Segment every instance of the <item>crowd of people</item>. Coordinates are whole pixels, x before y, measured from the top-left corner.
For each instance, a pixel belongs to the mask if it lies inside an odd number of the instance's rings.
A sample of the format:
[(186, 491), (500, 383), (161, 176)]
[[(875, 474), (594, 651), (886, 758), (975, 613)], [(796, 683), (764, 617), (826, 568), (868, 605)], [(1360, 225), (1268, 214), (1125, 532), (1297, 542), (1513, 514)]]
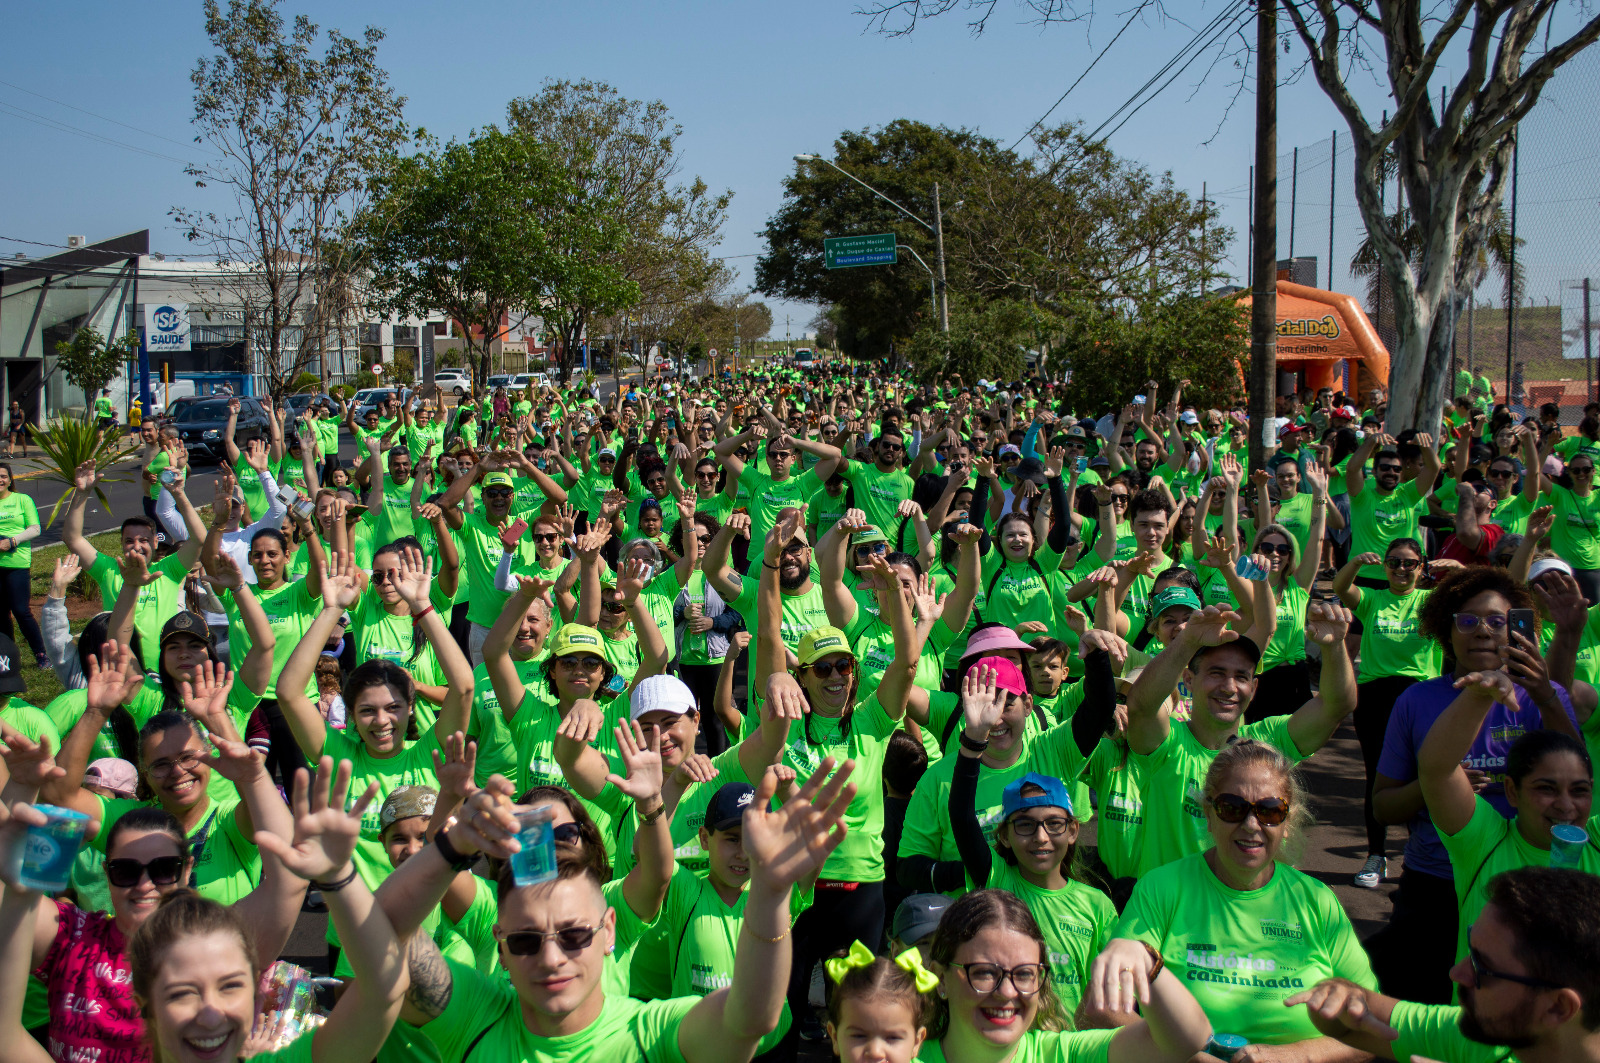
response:
[[(917, 380), (886, 365), (826, 363), (596, 389), (543, 387), (448, 405), (437, 390), (390, 398), (365, 415), (319, 401), (297, 416), (263, 398), (268, 431), (241, 444), (229, 419), (215, 487), (191, 499), (188, 449), (170, 428), (139, 426), (145, 510), (122, 517), (115, 557), (83, 534), (97, 467), (79, 467), (42, 626), (27, 603), (28, 546), (40, 519), (0, 464), (0, 565), (10, 618), (66, 691), (36, 708), (14, 669), (0, 676), (5, 785), (0, 814), (0, 1063), (470, 1061), (775, 1061), (830, 1052), (849, 1063), (1133, 1061), (1600, 1060), (1600, 843), (1591, 816), (1600, 660), (1600, 404), (1569, 434), (1556, 407), (1524, 412), (1463, 392), (1439, 436), (1387, 430), (1382, 393), (1312, 392), (1281, 401), (1266, 467), (1248, 472), (1245, 411), (1200, 406), (1154, 384), (1119, 410), (1077, 410), (1053, 381)], [(1363, 941), (1332, 888), (1296, 867), (1319, 812), (1300, 769), (1350, 719), (1365, 763), (1366, 859), (1343, 872), (1355, 887), (1378, 888), (1404, 843), (1392, 917)], [(261, 1013), (266, 971), (306, 912), (328, 912), (325, 1020), (288, 1040)], [(86, 823), (67, 887), (50, 895), (23, 871), (63, 816)], [(73, 635), (63, 599), (83, 575), (104, 609)]]

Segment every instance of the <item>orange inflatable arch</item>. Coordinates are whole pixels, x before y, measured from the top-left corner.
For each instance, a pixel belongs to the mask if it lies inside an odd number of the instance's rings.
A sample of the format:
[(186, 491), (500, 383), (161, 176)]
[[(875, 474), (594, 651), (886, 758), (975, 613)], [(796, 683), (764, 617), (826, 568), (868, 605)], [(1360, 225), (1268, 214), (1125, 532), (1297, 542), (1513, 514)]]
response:
[[(1281, 279), (1277, 281), (1276, 329), (1277, 333), (1276, 360), (1280, 371), (1301, 374), (1303, 389), (1329, 388), (1346, 391), (1360, 409), (1361, 398), (1372, 387), (1388, 388), (1390, 355), (1358, 301), (1353, 296), (1306, 286)], [(1253, 301), (1248, 290), (1238, 294), (1239, 302), (1248, 306)]]

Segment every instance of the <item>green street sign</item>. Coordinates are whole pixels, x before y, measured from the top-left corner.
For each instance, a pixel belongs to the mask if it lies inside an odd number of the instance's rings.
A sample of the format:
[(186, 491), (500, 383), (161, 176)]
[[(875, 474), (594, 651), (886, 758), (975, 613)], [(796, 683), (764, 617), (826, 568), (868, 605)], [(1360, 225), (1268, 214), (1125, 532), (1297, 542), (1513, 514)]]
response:
[(897, 263), (896, 236), (892, 233), (870, 235), (824, 238), (825, 264), (828, 269)]

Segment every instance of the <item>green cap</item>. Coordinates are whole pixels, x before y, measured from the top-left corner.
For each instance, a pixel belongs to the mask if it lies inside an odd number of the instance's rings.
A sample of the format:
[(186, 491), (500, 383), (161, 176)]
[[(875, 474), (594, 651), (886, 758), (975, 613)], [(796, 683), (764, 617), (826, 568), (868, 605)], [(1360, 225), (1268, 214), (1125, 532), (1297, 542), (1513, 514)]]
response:
[(878, 528), (870, 526), (862, 530), (853, 533), (850, 539), (850, 547), (853, 548), (878, 542), (889, 542), (886, 534)]
[(802, 638), (797, 650), (798, 663), (802, 666), (810, 665), (820, 658), (836, 653), (846, 653), (855, 658), (854, 652), (845, 633), (840, 629), (829, 626), (821, 626), (808, 631)]
[(1154, 631), (1157, 620), (1166, 609), (1180, 605), (1187, 606), (1194, 610), (1202, 609), (1202, 604), (1198, 596), (1190, 589), (1180, 583), (1167, 587), (1152, 596), (1147, 617), (1147, 630)]

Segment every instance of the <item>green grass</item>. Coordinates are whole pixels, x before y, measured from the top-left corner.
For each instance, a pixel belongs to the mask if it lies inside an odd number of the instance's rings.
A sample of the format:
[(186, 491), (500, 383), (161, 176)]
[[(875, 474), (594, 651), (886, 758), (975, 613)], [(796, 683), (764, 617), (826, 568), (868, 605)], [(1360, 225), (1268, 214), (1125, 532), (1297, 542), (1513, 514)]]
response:
[[(21, 649), (23, 679), (27, 687), (23, 698), (41, 709), (62, 692), (62, 687), (52, 668), (38, 668), (23, 645)], [(57, 543), (33, 549), (30, 572), (32, 597), (41, 601), (49, 593), (56, 561), (68, 552), (64, 544)], [(67, 598), (70, 609), (75, 598), (98, 602), (99, 591), (91, 581), (82, 573), (68, 589)], [(90, 542), (100, 551), (116, 556), (119, 551), (120, 533), (116, 530), (89, 537)], [(82, 622), (74, 622), (74, 634), (82, 628)]]

